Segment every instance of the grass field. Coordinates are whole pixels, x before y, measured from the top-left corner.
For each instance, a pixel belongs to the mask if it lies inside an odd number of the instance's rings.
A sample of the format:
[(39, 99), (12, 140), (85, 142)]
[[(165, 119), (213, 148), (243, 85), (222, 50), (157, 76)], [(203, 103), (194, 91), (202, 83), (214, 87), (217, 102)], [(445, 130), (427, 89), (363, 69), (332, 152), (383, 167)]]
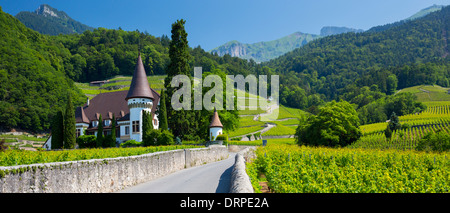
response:
[[(115, 92), (118, 91), (128, 90), (131, 83), (132, 77), (130, 76), (117, 76), (111, 79), (108, 79), (110, 83), (107, 83), (101, 86), (90, 86), (89, 83), (82, 83), (76, 82), (75, 85), (86, 95), (91, 99), (97, 95), (101, 93)], [(164, 80), (167, 75), (155, 75), (147, 77), (150, 87), (156, 91), (160, 93), (161, 89), (164, 88)]]
[(441, 87), (437, 85), (418, 85), (420, 86), (415, 86), (407, 88), (405, 88), (399, 91), (399, 93), (408, 92), (412, 93), (417, 96), (417, 100), (421, 102), (443, 101), (450, 101), (450, 94), (447, 93), (450, 88), (447, 88)]

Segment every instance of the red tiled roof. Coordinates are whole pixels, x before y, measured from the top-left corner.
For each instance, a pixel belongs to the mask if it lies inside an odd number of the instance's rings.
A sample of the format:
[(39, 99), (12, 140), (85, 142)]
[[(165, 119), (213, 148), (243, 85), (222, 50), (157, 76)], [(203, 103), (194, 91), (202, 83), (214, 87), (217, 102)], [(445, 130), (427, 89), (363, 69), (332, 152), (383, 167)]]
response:
[(220, 120), (217, 112), (215, 108), (214, 113), (211, 120), (211, 124), (209, 125), (210, 129), (212, 127), (219, 127), (223, 128), (223, 126)]
[[(128, 92), (129, 91), (119, 91), (115, 92), (103, 93), (97, 95), (90, 100), (89, 106), (84, 106), (84, 111), (87, 117), (91, 121), (95, 121), (99, 119), (99, 115), (101, 114), (103, 120), (112, 119), (112, 114), (114, 114), (117, 120), (121, 118), (128, 114), (129, 114), (129, 110), (127, 102), (125, 98)], [(123, 112), (124, 116), (122, 116), (121, 110)]]
[(83, 107), (77, 107), (75, 112), (76, 122), (77, 123), (85, 123), (89, 124), (90, 123), (89, 120), (86, 115), (83, 109)]
[[(76, 110), (76, 123), (90, 123), (90, 121), (97, 121), (99, 118), (100, 113), (103, 120), (112, 119), (113, 113), (116, 119), (117, 120), (129, 120), (129, 110), (127, 102), (125, 99), (128, 91), (119, 91), (115, 92), (103, 93), (99, 94), (90, 100), (89, 106), (79, 107)], [(153, 105), (151, 111), (153, 116), (157, 108), (158, 103), (160, 98), (160, 94), (155, 91), (154, 89), (150, 89), (152, 93), (153, 99)]]

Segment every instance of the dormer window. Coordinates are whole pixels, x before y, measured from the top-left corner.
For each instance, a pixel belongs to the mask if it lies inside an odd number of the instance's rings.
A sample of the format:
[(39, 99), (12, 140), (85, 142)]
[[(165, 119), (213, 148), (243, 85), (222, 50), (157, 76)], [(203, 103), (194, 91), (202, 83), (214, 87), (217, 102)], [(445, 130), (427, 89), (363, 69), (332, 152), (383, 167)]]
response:
[(93, 127), (97, 127), (98, 125), (98, 121), (92, 121), (92, 125)]

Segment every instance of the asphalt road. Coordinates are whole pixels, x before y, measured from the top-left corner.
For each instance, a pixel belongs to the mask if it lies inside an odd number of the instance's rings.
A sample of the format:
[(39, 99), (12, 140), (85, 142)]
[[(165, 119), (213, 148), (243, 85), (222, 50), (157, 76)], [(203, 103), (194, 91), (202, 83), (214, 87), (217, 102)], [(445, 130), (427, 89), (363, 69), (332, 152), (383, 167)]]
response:
[(235, 160), (236, 153), (229, 152), (229, 158), (224, 160), (190, 168), (184, 169), (160, 178), (150, 181), (119, 191), (117, 193), (228, 193), (231, 185), (231, 173)]

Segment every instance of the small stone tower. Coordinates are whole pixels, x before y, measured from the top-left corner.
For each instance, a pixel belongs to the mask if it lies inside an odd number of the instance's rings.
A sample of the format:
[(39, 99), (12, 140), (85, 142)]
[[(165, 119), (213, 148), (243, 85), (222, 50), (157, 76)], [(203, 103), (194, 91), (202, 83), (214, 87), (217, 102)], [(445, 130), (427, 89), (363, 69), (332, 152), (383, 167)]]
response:
[(215, 141), (216, 137), (221, 134), (223, 133), (223, 126), (219, 118), (216, 108), (214, 109), (214, 113), (212, 117), (211, 122), (209, 126), (210, 131), (209, 132), (209, 137), (210, 141)]

